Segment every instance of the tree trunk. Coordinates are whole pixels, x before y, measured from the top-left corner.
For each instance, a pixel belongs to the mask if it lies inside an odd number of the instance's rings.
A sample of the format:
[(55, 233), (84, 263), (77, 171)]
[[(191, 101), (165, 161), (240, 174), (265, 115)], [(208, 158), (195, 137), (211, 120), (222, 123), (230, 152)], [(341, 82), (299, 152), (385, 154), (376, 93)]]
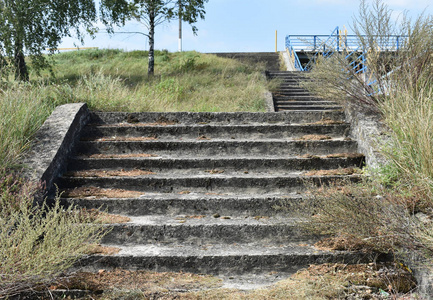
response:
[(15, 70), (15, 78), (16, 80), (25, 81), (29, 81), (29, 77), (28, 70), (26, 65), (25, 58), (23, 51), (23, 47), (21, 42), (17, 41), (15, 44), (14, 66)]
[(155, 13), (154, 9), (152, 9), (149, 14), (149, 45), (148, 64), (148, 75), (153, 77), (154, 73), (154, 44), (155, 24)]

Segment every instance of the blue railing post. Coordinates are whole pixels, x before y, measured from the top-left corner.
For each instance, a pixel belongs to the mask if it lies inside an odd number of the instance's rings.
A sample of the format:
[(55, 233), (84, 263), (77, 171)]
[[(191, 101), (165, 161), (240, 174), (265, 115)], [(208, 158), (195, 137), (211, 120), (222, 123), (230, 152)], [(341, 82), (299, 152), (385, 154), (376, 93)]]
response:
[(337, 36), (337, 46), (336, 48), (338, 53), (340, 49), (340, 33), (338, 27), (337, 28), (336, 32)]

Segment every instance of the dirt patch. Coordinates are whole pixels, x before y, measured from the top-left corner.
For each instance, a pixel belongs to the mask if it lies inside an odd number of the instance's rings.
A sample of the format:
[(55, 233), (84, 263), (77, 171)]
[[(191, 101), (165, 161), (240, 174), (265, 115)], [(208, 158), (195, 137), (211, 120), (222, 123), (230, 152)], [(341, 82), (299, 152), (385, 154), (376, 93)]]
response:
[(298, 140), (310, 141), (325, 140), (329, 140), (333, 138), (327, 135), (318, 135), (312, 134), (310, 135), (305, 135), (297, 139)]
[(212, 139), (204, 135), (200, 136), (196, 139), (199, 140), (210, 140)]
[(89, 156), (86, 157), (96, 159), (115, 158), (143, 158), (154, 157), (158, 157), (158, 155), (152, 154), (148, 154), (142, 153), (134, 154), (130, 153), (132, 154), (93, 154)]
[(128, 217), (114, 214), (110, 214), (96, 209), (81, 209), (80, 212), (80, 216), (83, 220), (84, 221), (91, 221), (99, 223), (108, 224), (126, 223), (130, 221), (130, 218)]
[(99, 244), (93, 244), (95, 245), (91, 245), (91, 248), (87, 254), (92, 255), (98, 254), (99, 255), (105, 255), (110, 256), (119, 253), (121, 249), (116, 247), (113, 247), (103, 246)]
[(321, 170), (314, 170), (303, 173), (302, 175), (307, 176), (330, 176), (345, 175), (349, 175), (360, 174), (359, 170), (356, 168), (339, 168), (341, 169)]
[[(176, 273), (166, 272), (160, 273), (145, 271), (131, 271), (118, 269), (112, 271), (100, 270), (96, 273), (84, 272), (80, 272), (69, 278), (61, 281), (52, 286), (50, 290), (63, 289), (73, 289), (88, 290), (99, 294), (103, 291), (108, 294), (110, 290), (120, 290), (141, 291), (142, 293), (150, 295), (156, 292), (166, 292), (169, 290), (193, 290), (199, 288), (215, 288), (221, 286), (221, 280), (215, 277), (208, 275), (199, 275), (188, 273)], [(144, 297), (138, 299), (150, 299)], [(99, 298), (102, 299), (111, 299), (109, 298)]]
[(327, 118), (326, 118), (319, 121), (312, 123), (308, 123), (305, 125), (333, 125), (344, 124), (346, 123), (342, 121), (338, 121)]
[(70, 177), (114, 177), (118, 176), (122, 177), (123, 176), (125, 177), (130, 176), (132, 177), (137, 176), (149, 175), (153, 175), (157, 174), (150, 170), (143, 170), (139, 169), (127, 170), (122, 169), (120, 170), (89, 170), (77, 171), (69, 172), (65, 173), (65, 176)]
[(144, 194), (143, 192), (119, 189), (107, 189), (96, 187), (78, 187), (80, 188), (69, 189), (63, 190), (62, 197), (76, 198), (83, 197), (106, 198), (133, 198), (138, 197)]
[(90, 138), (83, 138), (80, 140), (85, 141), (98, 141), (96, 142), (104, 141), (102, 142), (109, 141), (145, 141), (158, 140), (158, 137), (155, 135), (151, 136), (145, 137), (140, 136), (136, 137), (122, 136), (116, 136), (108, 137), (94, 138), (88, 137)]
[(327, 158), (360, 158), (364, 156), (363, 154), (359, 153), (333, 153), (335, 154), (331, 154), (324, 156)]
[(159, 122), (154, 122), (144, 123), (140, 122), (134, 123), (135, 122), (127, 123), (122, 123), (112, 124), (102, 125), (105, 127), (143, 127), (162, 126), (171, 126), (176, 125), (179, 123), (172, 121), (161, 122), (163, 121)]
[(225, 172), (224, 170), (214, 169), (210, 169), (212, 170), (205, 170), (206, 173), (213, 174), (221, 174)]
[(301, 156), (298, 157), (302, 158), (310, 159), (327, 158), (360, 158), (364, 157), (364, 155), (360, 153), (334, 153), (332, 154), (318, 156), (320, 155), (305, 154)]

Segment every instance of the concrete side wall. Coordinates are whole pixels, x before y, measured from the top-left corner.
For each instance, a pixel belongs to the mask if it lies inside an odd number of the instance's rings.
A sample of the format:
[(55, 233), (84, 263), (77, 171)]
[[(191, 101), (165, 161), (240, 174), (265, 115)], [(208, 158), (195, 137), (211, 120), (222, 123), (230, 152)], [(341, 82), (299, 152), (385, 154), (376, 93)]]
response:
[[(369, 167), (378, 167), (386, 163), (386, 158), (377, 151), (378, 147), (385, 145), (389, 139), (386, 133), (386, 126), (380, 121), (380, 117), (374, 114), (352, 104), (347, 104), (345, 108), (346, 120), (351, 123), (351, 137), (358, 141), (358, 151), (366, 156), (366, 162)], [(403, 258), (404, 263), (410, 267), (418, 283), (417, 289), (424, 299), (433, 299), (433, 275), (430, 269), (424, 265), (421, 258), (414, 254), (406, 254)]]
[(283, 60), (285, 64), (286, 71), (296, 71), (295, 67), (292, 60), (291, 60), (289, 55), (287, 51), (284, 51), (280, 53), (283, 57)]
[(85, 103), (80, 103), (76, 104), (68, 104), (57, 107), (51, 115), (42, 126), (37, 133), (33, 141), (29, 152), (22, 163), (26, 166), (25, 176), (30, 179), (42, 183), (45, 188), (45, 192), (51, 192), (58, 176), (66, 171), (67, 159), (72, 151), (82, 129), (90, 121), (90, 113)]
[(380, 122), (380, 118), (377, 114), (350, 103), (346, 103), (345, 108), (346, 121), (351, 123), (351, 129), (350, 136), (358, 142), (358, 151), (366, 156), (366, 160), (367, 166), (375, 168), (386, 163), (386, 159), (379, 153), (378, 149), (387, 142), (386, 128), (382, 122)]

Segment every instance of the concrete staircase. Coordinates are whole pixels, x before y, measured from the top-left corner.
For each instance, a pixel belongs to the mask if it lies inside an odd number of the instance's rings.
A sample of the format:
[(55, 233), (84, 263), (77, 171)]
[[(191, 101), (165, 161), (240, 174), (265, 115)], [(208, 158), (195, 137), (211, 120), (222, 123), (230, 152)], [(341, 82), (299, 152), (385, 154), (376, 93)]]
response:
[[(305, 176), (305, 171), (362, 166), (364, 156), (356, 155), (357, 143), (346, 136), (350, 126), (344, 122), (344, 112), (326, 108), (275, 113), (92, 113), (92, 120), (83, 133), (75, 154), (70, 160), (68, 172), (59, 180), (60, 188), (65, 191), (62, 201), (88, 208), (102, 208), (111, 213), (131, 217), (129, 223), (109, 225), (113, 230), (102, 240), (104, 245), (117, 247), (122, 250), (117, 254), (107, 256), (93, 255), (80, 262), (89, 270), (114, 268), (143, 269), (159, 271), (179, 271), (216, 274), (225, 279), (225, 285), (246, 288), (279, 280), (313, 263), (369, 261), (370, 257), (343, 251), (321, 251), (313, 247), (316, 237), (303, 233), (297, 226), (299, 220), (293, 210), (293, 204), (301, 202), (306, 178), (319, 182), (332, 181), (342, 176)], [(315, 140), (307, 135), (326, 135), (327, 139)], [(99, 196), (93, 191), (103, 191), (109, 195)], [(120, 192), (116, 189), (132, 191), (128, 194)]]
[(336, 103), (329, 101), (324, 101), (324, 100), (313, 96), (299, 84), (302, 80), (307, 80), (302, 74), (301, 72), (295, 71), (267, 71), (266, 74), (268, 79), (277, 79), (281, 81), (280, 85), (277, 89), (272, 91), (274, 106), (276, 112), (292, 110), (336, 110), (343, 108)]

